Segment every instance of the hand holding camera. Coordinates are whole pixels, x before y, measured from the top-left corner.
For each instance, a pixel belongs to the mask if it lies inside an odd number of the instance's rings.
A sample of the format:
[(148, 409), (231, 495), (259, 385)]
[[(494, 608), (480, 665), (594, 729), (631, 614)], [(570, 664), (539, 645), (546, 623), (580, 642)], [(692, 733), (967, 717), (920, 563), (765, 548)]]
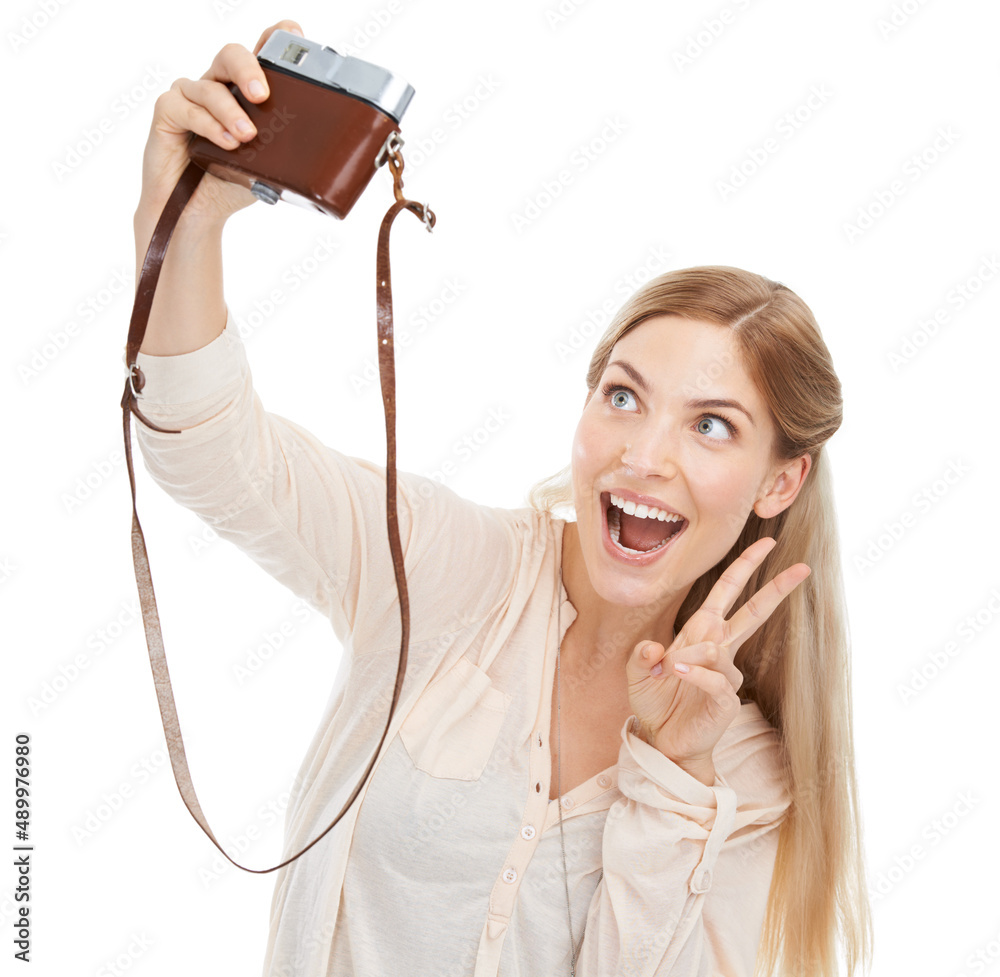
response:
[[(239, 44), (228, 44), (218, 52), (209, 70), (198, 80), (180, 78), (156, 101), (152, 124), (143, 159), (142, 193), (135, 217), (137, 248), (144, 252), (156, 220), (189, 160), (188, 147), (192, 132), (209, 140), (223, 150), (232, 150), (254, 139), (257, 129), (228, 87), (233, 82), (250, 103), (262, 103), (269, 95), (266, 76), (256, 56), (273, 32), (279, 29), (302, 34), (298, 23), (285, 19), (264, 31), (252, 52)], [(231, 214), (249, 205), (254, 199), (247, 190), (216, 178), (206, 177), (185, 210), (183, 223), (203, 222), (220, 229)]]

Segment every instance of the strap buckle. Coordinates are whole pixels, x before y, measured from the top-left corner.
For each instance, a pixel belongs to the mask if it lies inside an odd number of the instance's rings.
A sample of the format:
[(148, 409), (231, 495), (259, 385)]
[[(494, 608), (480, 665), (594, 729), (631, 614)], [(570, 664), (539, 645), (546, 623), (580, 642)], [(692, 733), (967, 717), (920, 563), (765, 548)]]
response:
[(144, 377), (137, 363), (133, 362), (129, 367), (128, 378), (128, 383), (134, 398), (138, 400), (138, 394), (144, 386)]

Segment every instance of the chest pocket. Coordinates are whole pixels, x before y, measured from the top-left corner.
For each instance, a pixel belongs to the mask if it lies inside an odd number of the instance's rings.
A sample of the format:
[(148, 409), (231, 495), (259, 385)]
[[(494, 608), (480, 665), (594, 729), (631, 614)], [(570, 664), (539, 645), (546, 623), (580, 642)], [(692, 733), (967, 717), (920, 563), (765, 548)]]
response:
[(464, 657), (460, 657), (455, 666), (429, 687), (421, 696), (400, 729), (400, 738), (416, 768), (434, 777), (470, 781), (479, 780), (493, 751), (511, 697), (492, 687), (489, 676)]

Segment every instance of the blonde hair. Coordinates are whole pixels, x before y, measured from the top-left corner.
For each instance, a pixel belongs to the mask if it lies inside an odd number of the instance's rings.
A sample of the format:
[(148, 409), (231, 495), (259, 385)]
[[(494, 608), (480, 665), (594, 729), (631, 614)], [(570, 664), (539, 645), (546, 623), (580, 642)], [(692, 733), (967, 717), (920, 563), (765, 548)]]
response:
[[(738, 651), (734, 662), (745, 678), (739, 694), (756, 702), (781, 739), (791, 805), (782, 826), (755, 973), (835, 977), (839, 940), (849, 975), (872, 964), (872, 919), (866, 887), (853, 746), (849, 643), (832, 483), (823, 446), (842, 423), (841, 386), (809, 306), (784, 285), (734, 267), (702, 266), (669, 272), (648, 283), (623, 306), (596, 347), (586, 376), (587, 389), (595, 390), (617, 340), (646, 319), (664, 314), (714, 323), (732, 330), (741, 365), (766, 402), (776, 434), (775, 461), (810, 455), (811, 467), (795, 501), (775, 517), (763, 520), (752, 511), (728, 555), (694, 582), (678, 613), (674, 628), (679, 631), (726, 569), (749, 544), (766, 535), (777, 541), (734, 605), (739, 607), (779, 572), (796, 563), (806, 563), (812, 571)], [(572, 512), (572, 487), (569, 467), (533, 486), (527, 501), (536, 509)]]

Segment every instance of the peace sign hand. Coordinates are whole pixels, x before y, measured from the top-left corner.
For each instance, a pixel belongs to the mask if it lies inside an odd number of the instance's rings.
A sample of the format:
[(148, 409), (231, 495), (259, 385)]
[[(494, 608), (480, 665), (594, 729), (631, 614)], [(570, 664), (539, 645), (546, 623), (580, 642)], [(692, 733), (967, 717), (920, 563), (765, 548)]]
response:
[(806, 564), (796, 564), (781, 572), (741, 607), (728, 621), (724, 619), (751, 576), (777, 542), (766, 536), (748, 547), (715, 584), (701, 607), (691, 616), (667, 650), (658, 642), (642, 641), (637, 644), (626, 666), (630, 705), (639, 722), (643, 737), (663, 754), (695, 775), (712, 770), (711, 757), (715, 746), (740, 709), (738, 691), (744, 678), (732, 662), (741, 644), (763, 624), (783, 599), (812, 572)]

